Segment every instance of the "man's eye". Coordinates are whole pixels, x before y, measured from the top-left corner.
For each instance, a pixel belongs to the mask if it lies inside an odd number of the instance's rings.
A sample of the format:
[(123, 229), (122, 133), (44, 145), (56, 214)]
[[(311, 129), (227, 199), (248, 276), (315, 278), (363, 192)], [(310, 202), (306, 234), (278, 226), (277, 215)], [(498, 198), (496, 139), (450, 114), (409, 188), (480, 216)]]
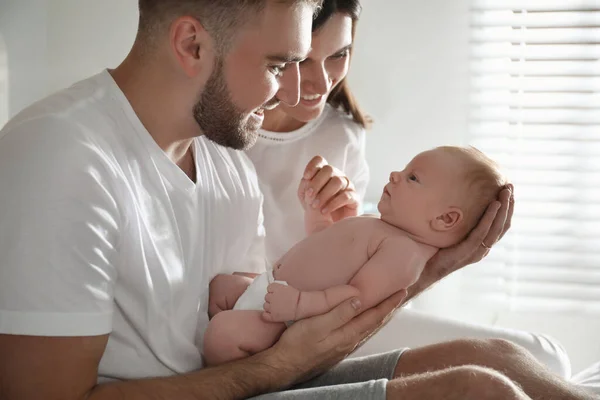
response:
[(286, 65), (278, 65), (274, 66), (270, 66), (269, 69), (271, 73), (277, 77), (281, 77), (286, 67)]

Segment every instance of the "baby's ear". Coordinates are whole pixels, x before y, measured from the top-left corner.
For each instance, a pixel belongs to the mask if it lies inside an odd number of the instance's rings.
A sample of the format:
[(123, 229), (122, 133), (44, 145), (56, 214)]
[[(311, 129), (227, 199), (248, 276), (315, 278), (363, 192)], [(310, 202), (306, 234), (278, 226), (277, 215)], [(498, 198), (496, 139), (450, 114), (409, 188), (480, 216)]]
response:
[(458, 208), (454, 207), (450, 207), (445, 213), (440, 215), (432, 221), (432, 228), (436, 231), (442, 232), (446, 232), (451, 230), (455, 228), (462, 222), (463, 218), (463, 212)]

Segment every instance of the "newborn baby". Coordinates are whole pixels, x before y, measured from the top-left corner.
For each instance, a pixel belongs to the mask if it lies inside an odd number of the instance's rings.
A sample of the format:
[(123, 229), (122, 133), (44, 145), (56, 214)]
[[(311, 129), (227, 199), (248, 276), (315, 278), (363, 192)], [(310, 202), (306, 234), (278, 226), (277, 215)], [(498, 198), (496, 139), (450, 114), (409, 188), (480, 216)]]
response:
[(269, 270), (253, 280), (241, 274), (219, 275), (211, 281), (209, 314), (212, 318), (204, 338), (204, 356), (208, 365), (216, 365), (262, 351), (275, 343), (289, 322), (325, 313), (348, 298), (359, 297), (364, 309), (373, 307), (394, 293), (415, 283), (428, 260), (440, 249), (459, 243), (475, 227), (488, 205), (495, 200), (507, 182), (494, 163), (475, 148), (439, 147), (416, 156), (403, 171), (391, 173), (388, 184), (384, 188), (378, 207), (381, 216), (364, 216), (345, 219), (335, 223), (325, 220), (318, 210), (313, 211), (307, 206), (306, 223), (309, 236), (294, 246)]

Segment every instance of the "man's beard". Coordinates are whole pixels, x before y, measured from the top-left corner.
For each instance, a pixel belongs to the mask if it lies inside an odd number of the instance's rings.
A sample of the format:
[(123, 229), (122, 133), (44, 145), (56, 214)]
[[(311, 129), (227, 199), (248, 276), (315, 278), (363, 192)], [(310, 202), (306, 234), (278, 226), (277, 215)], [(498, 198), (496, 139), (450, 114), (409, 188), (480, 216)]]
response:
[(194, 116), (203, 133), (207, 138), (220, 145), (239, 150), (244, 150), (255, 144), (260, 126), (249, 121), (243, 123), (247, 114), (238, 109), (233, 103), (224, 76), (223, 60), (217, 60), (214, 70), (209, 78), (199, 100), (195, 105), (193, 110)]

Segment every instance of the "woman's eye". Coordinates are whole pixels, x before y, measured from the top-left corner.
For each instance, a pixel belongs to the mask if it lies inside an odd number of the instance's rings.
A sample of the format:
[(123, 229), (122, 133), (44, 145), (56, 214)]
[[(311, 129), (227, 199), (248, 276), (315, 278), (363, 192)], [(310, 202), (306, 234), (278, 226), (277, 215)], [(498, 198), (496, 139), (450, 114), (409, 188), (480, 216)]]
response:
[(330, 57), (333, 59), (341, 59), (346, 57), (349, 56), (350, 52), (350, 50), (348, 49), (340, 53), (336, 54)]

